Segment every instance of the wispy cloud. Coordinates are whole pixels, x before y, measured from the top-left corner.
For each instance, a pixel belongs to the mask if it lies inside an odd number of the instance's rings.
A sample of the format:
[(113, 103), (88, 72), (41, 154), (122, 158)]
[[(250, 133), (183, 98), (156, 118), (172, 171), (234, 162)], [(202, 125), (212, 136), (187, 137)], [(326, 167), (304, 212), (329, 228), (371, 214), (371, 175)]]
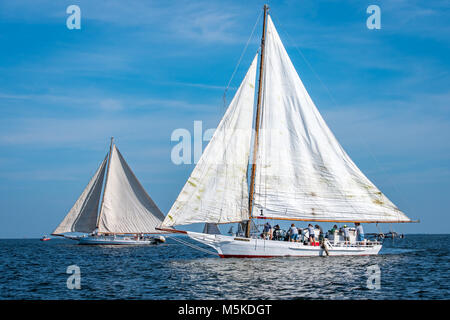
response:
[[(229, 3), (225, 6), (222, 2), (214, 1), (165, 1), (164, 4), (153, 2), (133, 0), (128, 1), (110, 0), (106, 6), (102, 3), (90, 1), (78, 1), (82, 14), (82, 19), (92, 22), (98, 22), (112, 26), (131, 27), (139, 26), (152, 34), (151, 29), (158, 25), (158, 31), (162, 36), (180, 39), (186, 39), (204, 42), (228, 42), (245, 41), (239, 27), (242, 23), (242, 15), (256, 12), (245, 6)], [(19, 0), (12, 2), (5, 2), (0, 5), (2, 18), (9, 19), (36, 22), (43, 19), (50, 19), (54, 22), (59, 22), (67, 16), (65, 9), (68, 4), (47, 0), (34, 1), (32, 6), (27, 0)]]
[[(395, 158), (397, 163), (401, 163), (404, 168), (411, 165), (416, 167), (418, 162), (423, 166), (428, 162), (429, 166), (444, 159), (450, 160), (450, 143), (447, 137), (450, 133), (449, 108), (445, 108), (448, 97), (429, 95), (414, 96), (417, 100), (413, 101), (383, 100), (364, 105), (344, 106), (338, 109), (322, 111), (328, 123), (342, 143), (346, 147), (354, 154), (361, 158), (374, 156), (383, 158), (390, 162)], [(435, 107), (430, 107), (429, 101), (435, 101)], [(442, 101), (441, 105), (437, 101)], [(383, 104), (383, 108), (378, 107)]]
[(111, 111), (115, 111), (122, 110), (123, 108), (123, 106), (120, 101), (113, 99), (105, 99), (100, 101), (100, 107), (104, 110)]
[[(135, 110), (145, 109), (149, 112), (164, 110), (168, 112), (175, 111), (190, 111), (195, 113), (202, 112), (210, 113), (215, 111), (215, 105), (206, 103), (194, 103), (188, 100), (168, 99), (160, 97), (152, 97), (136, 95), (137, 96), (128, 96), (120, 93), (106, 92), (99, 90), (86, 90), (81, 93), (79, 90), (72, 90), (59, 90), (54, 94), (22, 94), (0, 93), (0, 106), (6, 107), (11, 100), (18, 101), (23, 104), (26, 103), (33, 103), (46, 104), (47, 108), (54, 109), (56, 108), (60, 110), (64, 108), (78, 110), (85, 110), (109, 111), (113, 112), (122, 110), (129, 112)], [(178, 85), (193, 86), (195, 87), (221, 89), (219, 87), (197, 84), (187, 84), (179, 83)]]
[[(172, 131), (177, 128), (185, 128), (191, 125), (195, 119), (198, 111), (192, 104), (182, 103), (178, 101), (149, 100), (140, 102), (141, 106), (158, 105), (164, 112), (143, 115), (117, 114), (111, 113), (86, 116), (76, 116), (51, 118), (47, 117), (29, 117), (0, 120), (0, 145), (7, 146), (32, 145), (38, 145), (42, 147), (85, 147), (94, 146), (111, 136), (116, 136), (122, 139), (137, 140), (147, 140), (147, 143), (165, 143), (170, 144), (170, 136)], [(201, 119), (206, 123), (214, 124), (220, 116), (220, 109), (209, 107), (209, 112), (204, 114)], [(166, 117), (168, 107), (173, 110), (179, 110), (179, 107), (188, 108), (192, 108), (191, 115), (184, 113), (172, 113), (170, 125), (168, 125)], [(108, 102), (108, 111), (117, 111), (116, 103), (114, 99), (113, 102)]]

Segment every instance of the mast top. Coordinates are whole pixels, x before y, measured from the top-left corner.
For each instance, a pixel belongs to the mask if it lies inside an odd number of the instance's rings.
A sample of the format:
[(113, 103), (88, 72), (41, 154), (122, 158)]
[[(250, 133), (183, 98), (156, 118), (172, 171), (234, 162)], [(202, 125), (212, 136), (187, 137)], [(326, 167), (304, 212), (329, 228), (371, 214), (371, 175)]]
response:
[(269, 5), (268, 4), (264, 4), (263, 9), (264, 11), (264, 15), (265, 17), (268, 13), (269, 9)]

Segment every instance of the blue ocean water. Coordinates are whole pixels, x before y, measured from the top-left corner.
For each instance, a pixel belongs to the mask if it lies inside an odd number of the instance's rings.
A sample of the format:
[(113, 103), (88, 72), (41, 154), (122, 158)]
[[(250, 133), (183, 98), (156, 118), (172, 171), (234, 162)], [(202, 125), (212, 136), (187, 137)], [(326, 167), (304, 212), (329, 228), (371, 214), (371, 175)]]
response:
[[(17, 240), (0, 240), (0, 299), (450, 299), (450, 267), (450, 235), (408, 235), (403, 239), (386, 240), (379, 256), (351, 257), (274, 258), (268, 259), (222, 259), (180, 244), (169, 238), (166, 244), (156, 246), (116, 247), (81, 246), (70, 240), (58, 239), (42, 242), (37, 239)], [(66, 283), (69, 276), (66, 272), (69, 265), (79, 265), (81, 273), (81, 289), (68, 289)], [(381, 269), (380, 289), (369, 289), (367, 285), (369, 267), (376, 265)]]

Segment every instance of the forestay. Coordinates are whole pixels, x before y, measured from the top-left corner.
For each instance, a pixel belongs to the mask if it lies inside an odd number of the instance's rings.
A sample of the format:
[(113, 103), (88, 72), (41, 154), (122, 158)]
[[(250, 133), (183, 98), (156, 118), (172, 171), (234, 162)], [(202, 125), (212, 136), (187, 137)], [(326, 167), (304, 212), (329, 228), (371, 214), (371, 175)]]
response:
[(262, 118), (257, 159), (255, 183), (255, 202), (254, 213), (257, 217), (262, 208), (265, 217), (296, 219), (315, 221), (355, 221), (378, 222), (406, 222), (410, 220), (360, 171), (343, 149), (328, 127), (312, 101), (289, 58), (269, 15), (265, 52), (265, 71), (263, 75), (263, 97)]
[(165, 219), (162, 225), (169, 226), (196, 223), (224, 223), (237, 222), (248, 219), (248, 192), (247, 171), (252, 130), (252, 119), (253, 115), (257, 57), (255, 57), (245, 77), (217, 128), (210, 142), (204, 151), (199, 161)]
[(74, 232), (87, 233), (91, 232), (96, 228), (99, 204), (107, 160), (107, 155), (88, 184), (69, 212), (63, 220), (53, 232), (52, 234), (58, 235), (69, 232)]

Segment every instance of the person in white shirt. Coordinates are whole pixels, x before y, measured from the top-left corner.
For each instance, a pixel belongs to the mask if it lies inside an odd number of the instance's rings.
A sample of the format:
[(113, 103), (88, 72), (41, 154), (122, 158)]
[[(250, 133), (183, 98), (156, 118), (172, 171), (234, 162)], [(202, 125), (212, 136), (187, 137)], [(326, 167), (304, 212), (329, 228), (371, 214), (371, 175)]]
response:
[(346, 224), (345, 226), (344, 224), (343, 228), (344, 238), (345, 244), (349, 243), (350, 239), (349, 233), (349, 229)]
[(298, 240), (298, 230), (295, 226), (295, 224), (291, 224), (291, 226), (289, 230), (290, 240), (292, 242), (297, 242)]
[(310, 245), (315, 245), (315, 235), (314, 228), (312, 224), (310, 224), (308, 225), (309, 241)]
[(358, 242), (360, 242), (364, 241), (364, 231), (362, 225), (359, 223), (355, 223), (357, 239)]

